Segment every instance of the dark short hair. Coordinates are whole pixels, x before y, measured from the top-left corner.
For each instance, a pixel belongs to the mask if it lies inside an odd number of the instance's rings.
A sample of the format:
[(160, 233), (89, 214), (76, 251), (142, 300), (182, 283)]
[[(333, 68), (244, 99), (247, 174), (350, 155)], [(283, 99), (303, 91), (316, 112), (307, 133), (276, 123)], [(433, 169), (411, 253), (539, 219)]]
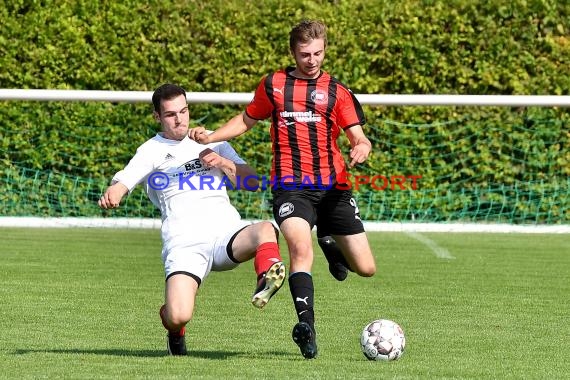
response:
[(154, 92), (152, 96), (152, 100), (153, 106), (155, 111), (160, 114), (160, 108), (162, 100), (170, 100), (182, 95), (186, 98), (186, 92), (183, 88), (179, 86), (174, 84), (166, 83), (157, 88)]
[(326, 28), (325, 24), (320, 21), (314, 20), (304, 20), (292, 28), (289, 39), (290, 49), (293, 50), (300, 43), (304, 44), (309, 42), (315, 39), (323, 39), (325, 48), (326, 48), (327, 44), (327, 35)]

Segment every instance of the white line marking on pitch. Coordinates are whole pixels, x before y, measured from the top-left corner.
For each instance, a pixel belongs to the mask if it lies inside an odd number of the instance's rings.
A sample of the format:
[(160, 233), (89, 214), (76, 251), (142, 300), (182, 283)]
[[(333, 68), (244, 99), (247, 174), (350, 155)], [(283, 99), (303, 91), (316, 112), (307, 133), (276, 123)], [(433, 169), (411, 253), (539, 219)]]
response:
[(446, 249), (440, 246), (434, 241), (427, 237), (417, 232), (407, 231), (406, 234), (412, 238), (422, 243), (430, 249), (438, 258), (445, 259), (455, 259), (455, 257)]

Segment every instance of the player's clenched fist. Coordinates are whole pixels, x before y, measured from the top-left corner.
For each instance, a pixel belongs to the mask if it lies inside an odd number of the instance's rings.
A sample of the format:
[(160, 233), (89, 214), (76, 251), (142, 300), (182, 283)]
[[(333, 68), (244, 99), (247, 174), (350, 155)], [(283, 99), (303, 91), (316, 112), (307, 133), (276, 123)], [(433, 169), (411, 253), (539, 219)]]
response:
[(224, 158), (219, 155), (211, 149), (209, 148), (208, 148), (203, 151), (199, 153), (199, 157), (206, 167), (210, 168), (215, 167), (213, 168), (218, 168), (222, 167), (224, 162)]
[(105, 192), (98, 201), (99, 208), (107, 209), (116, 208), (119, 206), (120, 202), (124, 195), (128, 192), (128, 188), (124, 185), (120, 183), (115, 183), (107, 188)]
[(203, 127), (197, 127), (189, 129), (188, 134), (189, 138), (199, 143), (204, 144), (208, 144), (210, 141), (209, 136), (207, 130)]

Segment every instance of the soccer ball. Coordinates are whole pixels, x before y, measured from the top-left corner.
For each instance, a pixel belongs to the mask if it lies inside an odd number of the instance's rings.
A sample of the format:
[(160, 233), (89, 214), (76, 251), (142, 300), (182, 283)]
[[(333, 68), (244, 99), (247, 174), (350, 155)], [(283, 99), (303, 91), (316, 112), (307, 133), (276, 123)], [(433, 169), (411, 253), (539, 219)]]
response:
[(390, 361), (399, 359), (403, 354), (405, 347), (405, 338), (403, 330), (398, 324), (393, 321), (385, 319), (380, 319), (371, 322), (362, 330), (360, 343), (362, 351), (366, 358), (370, 360)]

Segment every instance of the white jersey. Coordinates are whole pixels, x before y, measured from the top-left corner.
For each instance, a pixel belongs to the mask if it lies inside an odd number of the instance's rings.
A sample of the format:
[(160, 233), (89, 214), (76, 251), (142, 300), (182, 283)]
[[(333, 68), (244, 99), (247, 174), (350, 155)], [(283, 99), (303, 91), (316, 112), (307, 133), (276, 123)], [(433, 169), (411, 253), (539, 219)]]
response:
[(150, 200), (160, 210), (162, 219), (162, 238), (167, 250), (173, 249), (172, 244), (176, 245), (181, 241), (199, 243), (208, 241), (236, 225), (241, 219), (239, 213), (230, 203), (225, 184), (231, 184), (223, 171), (217, 168), (206, 168), (199, 158), (199, 153), (207, 148), (238, 164), (246, 163), (227, 142), (202, 145), (186, 137), (180, 141), (166, 139), (158, 134), (139, 147), (135, 155), (124, 169), (114, 176), (113, 181), (123, 183), (131, 192), (137, 184), (142, 184)]

